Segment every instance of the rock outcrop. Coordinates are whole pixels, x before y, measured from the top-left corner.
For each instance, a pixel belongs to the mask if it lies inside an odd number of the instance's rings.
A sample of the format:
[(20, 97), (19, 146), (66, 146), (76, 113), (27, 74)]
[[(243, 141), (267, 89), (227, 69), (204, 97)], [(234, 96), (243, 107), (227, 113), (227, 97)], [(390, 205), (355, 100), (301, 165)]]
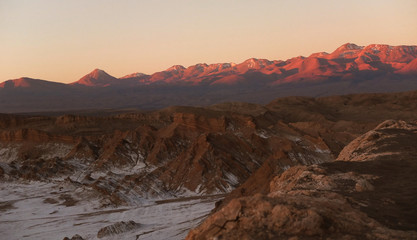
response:
[(62, 240), (83, 240), (85, 239), (80, 236), (81, 235), (76, 234), (71, 238), (66, 237)]
[(111, 225), (104, 227), (98, 231), (97, 236), (99, 238), (101, 238), (115, 235), (119, 235), (129, 231), (131, 231), (140, 227), (142, 225), (133, 221), (130, 221), (126, 222), (122, 221)]
[(417, 124), (391, 120), (383, 123), (373, 130), (357, 138), (342, 151), (337, 161), (324, 163), (319, 165), (293, 167), (269, 181), (269, 189), (267, 193), (235, 198), (204, 221), (200, 226), (189, 233), (187, 239), (417, 239), (416, 204), (417, 188), (415, 184), (417, 177), (414, 173), (417, 169), (417, 153), (415, 149), (417, 145)]

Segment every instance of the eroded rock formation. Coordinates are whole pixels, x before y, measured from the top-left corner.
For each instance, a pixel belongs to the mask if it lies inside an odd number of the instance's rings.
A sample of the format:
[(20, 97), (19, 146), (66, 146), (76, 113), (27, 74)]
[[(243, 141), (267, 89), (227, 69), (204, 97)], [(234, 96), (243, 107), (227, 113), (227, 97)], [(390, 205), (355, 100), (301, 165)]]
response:
[(324, 163), (319, 165), (293, 167), (278, 175), (269, 182), (269, 190), (265, 193), (232, 199), (197, 228), (190, 232), (187, 239), (417, 239), (417, 224), (415, 220), (417, 199), (416, 175), (417, 165), (417, 124), (390, 120), (384, 122), (374, 129), (357, 138), (344, 148), (337, 161)]

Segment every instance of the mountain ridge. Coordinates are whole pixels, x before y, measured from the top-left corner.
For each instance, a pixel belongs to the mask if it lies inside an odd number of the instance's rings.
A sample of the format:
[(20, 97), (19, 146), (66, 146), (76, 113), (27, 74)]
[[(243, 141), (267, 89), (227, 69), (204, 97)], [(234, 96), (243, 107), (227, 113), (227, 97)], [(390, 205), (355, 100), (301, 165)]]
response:
[[(238, 64), (234, 63), (216, 63), (212, 64), (200, 63), (186, 67), (179, 65), (175, 65), (162, 71), (156, 72), (150, 75), (144, 74), (139, 72), (128, 74), (123, 77), (117, 78), (100, 69), (95, 69), (78, 80), (68, 84), (73, 85), (82, 85), (92, 87), (106, 87), (115, 84), (122, 79), (130, 79), (134, 78), (143, 79), (149, 78), (143, 81), (138, 81), (137, 84), (151, 84), (157, 82), (164, 82), (168, 83), (181, 81), (186, 82), (194, 82), (189, 79), (196, 78), (207, 77), (216, 73), (221, 74), (243, 74), (251, 70), (258, 70), (263, 73), (268, 74), (282, 74), (283, 70), (288, 71), (299, 68), (299, 75), (292, 76), (289, 80), (294, 81), (299, 80), (303, 77), (301, 72), (318, 75), (327, 73), (319, 70), (319, 68), (327, 67), (331, 70), (338, 70), (335, 72), (328, 72), (327, 75), (334, 74), (352, 68), (362, 70), (379, 70), (376, 63), (368, 67), (370, 62), (382, 62), (386, 64), (391, 64), (393, 70), (399, 73), (410, 72), (410, 69), (401, 69), (405, 67), (417, 57), (417, 46), (411, 45), (403, 45), (393, 46), (385, 44), (372, 44), (365, 46), (359, 46), (353, 43), (346, 43), (336, 49), (331, 53), (322, 52), (312, 53), (309, 57), (300, 56), (284, 60), (270, 60), (266, 59), (250, 58)], [(328, 62), (343, 59), (351, 59), (354, 58), (356, 60), (336, 66), (336, 62)], [(228, 81), (216, 81), (215, 84), (224, 83)], [(273, 84), (278, 84), (283, 81), (274, 81)], [(411, 65), (414, 68), (416, 64)], [(18, 79), (7, 80), (14, 81)]]
[(235, 101), (264, 104), (278, 97), (293, 96), (306, 96), (315, 97), (359, 93), (392, 92), (410, 91), (417, 88), (417, 46), (392, 46), (381, 44), (373, 44), (366, 46), (359, 46), (348, 42), (330, 53), (321, 52), (312, 54), (308, 57), (298, 56), (284, 61), (250, 58), (238, 64), (233, 63), (197, 64), (187, 67), (175, 65), (165, 70), (148, 75), (140, 73), (133, 73), (120, 78), (113, 77), (101, 69), (96, 69), (73, 83), (66, 84), (40, 80), (9, 80), (0, 84), (0, 112), (32, 112), (93, 109), (137, 108), (145, 110), (158, 109), (174, 105), (203, 106), (224, 102)]

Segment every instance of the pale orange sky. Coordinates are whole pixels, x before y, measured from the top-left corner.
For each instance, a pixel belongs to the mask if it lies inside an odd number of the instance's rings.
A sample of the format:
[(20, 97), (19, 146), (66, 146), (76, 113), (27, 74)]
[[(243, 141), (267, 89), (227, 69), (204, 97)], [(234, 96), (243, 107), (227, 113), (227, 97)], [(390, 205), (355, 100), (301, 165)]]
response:
[(96, 68), (102, 69), (117, 78), (135, 72), (151, 74), (176, 64), (188, 66), (200, 63), (234, 62), (239, 63), (251, 57), (275, 60), (283, 60), (300, 55), (307, 56), (314, 52), (323, 51), (330, 52), (347, 41), (361, 45), (375, 43), (397, 45), (417, 45), (417, 0), (358, 0), (346, 1), (324, 0), (260, 0), (256, 1), (250, 0), (154, 0), (150, 1), (106, 0), (75, 0), (67, 1), (45, 0), (0, 0), (0, 82), (25, 76), (35, 78), (66, 83), (75, 81)]

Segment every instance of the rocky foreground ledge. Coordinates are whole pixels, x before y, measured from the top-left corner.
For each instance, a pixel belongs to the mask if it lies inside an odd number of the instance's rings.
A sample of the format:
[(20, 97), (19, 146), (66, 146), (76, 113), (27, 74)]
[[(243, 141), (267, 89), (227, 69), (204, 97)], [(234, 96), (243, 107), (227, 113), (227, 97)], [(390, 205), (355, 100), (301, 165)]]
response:
[(216, 211), (198, 227), (191, 231), (185, 239), (345, 239), (417, 239), (417, 122), (411, 123), (390, 120), (384, 122), (374, 129), (357, 138), (344, 148), (336, 161), (317, 165), (293, 167), (264, 184), (269, 184), (269, 192), (235, 198)]

